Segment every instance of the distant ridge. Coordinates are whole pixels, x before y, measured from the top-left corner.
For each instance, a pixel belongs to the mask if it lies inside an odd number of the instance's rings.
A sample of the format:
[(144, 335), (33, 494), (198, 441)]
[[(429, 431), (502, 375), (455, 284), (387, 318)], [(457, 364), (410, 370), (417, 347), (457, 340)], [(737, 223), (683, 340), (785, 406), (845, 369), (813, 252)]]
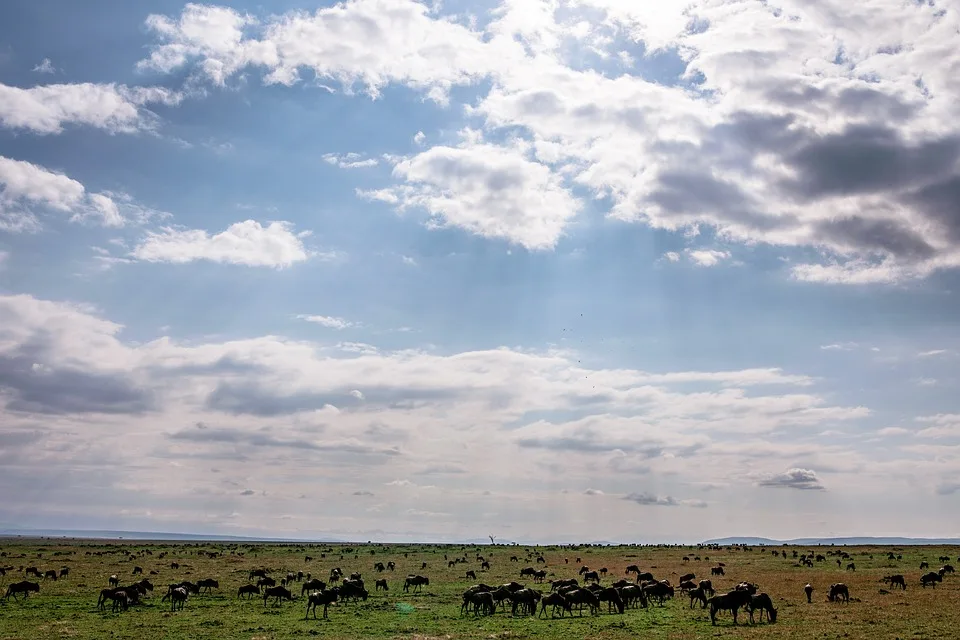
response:
[(337, 543), (348, 542), (340, 538), (330, 537), (307, 539), (242, 536), (236, 536), (220, 534), (197, 534), (165, 532), (116, 531), (110, 530), (68, 530), (46, 529), (0, 529), (0, 537), (55, 538), (95, 539), (112, 540), (130, 540), (151, 541), (155, 540), (170, 541), (192, 541), (256, 542), (298, 543), (309, 542), (330, 542)]
[(875, 545), (960, 545), (960, 538), (922, 538), (900, 537), (865, 537), (805, 538), (800, 538), (785, 540), (777, 540), (759, 537), (730, 537), (707, 540), (704, 544), (730, 545), (743, 544), (754, 546), (764, 545), (768, 546), (781, 545)]

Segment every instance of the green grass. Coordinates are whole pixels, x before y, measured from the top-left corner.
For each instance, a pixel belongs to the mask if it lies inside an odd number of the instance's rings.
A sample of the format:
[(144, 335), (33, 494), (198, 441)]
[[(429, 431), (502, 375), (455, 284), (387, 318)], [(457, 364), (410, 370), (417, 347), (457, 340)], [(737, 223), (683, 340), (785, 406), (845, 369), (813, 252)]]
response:
[[(948, 576), (936, 589), (919, 587), (919, 563), (925, 558), (934, 570), (942, 564), (936, 558), (947, 554), (955, 566), (960, 549), (936, 547), (844, 547), (858, 567), (855, 573), (838, 568), (833, 556), (811, 568), (796, 567), (793, 559), (774, 558), (768, 550), (619, 547), (568, 548), (542, 547), (548, 572), (557, 577), (577, 577), (577, 555), (591, 568), (608, 567), (607, 584), (623, 576), (626, 565), (635, 564), (673, 582), (686, 571), (706, 579), (716, 562), (726, 563), (726, 577), (714, 579), (714, 586), (724, 591), (743, 579), (755, 582), (773, 598), (780, 615), (777, 623), (749, 625), (745, 614), (736, 628), (728, 614), (721, 614), (718, 626), (711, 626), (707, 611), (689, 609), (687, 597), (679, 597), (663, 606), (611, 614), (562, 619), (512, 618), (508, 612), (485, 618), (459, 615), (461, 592), (476, 581), (464, 578), (466, 569), (476, 570), (479, 582), (497, 584), (519, 579), (519, 568), (538, 565), (525, 561), (529, 548), (481, 546), (478, 552), (492, 562), (490, 572), (480, 572), (476, 547), (421, 545), (254, 545), (143, 543), (107, 544), (81, 541), (19, 540), (0, 543), (1, 566), (15, 566), (2, 580), (4, 585), (24, 579), (18, 567), (35, 565), (42, 570), (70, 566), (70, 577), (60, 581), (39, 580), (42, 591), (19, 603), (9, 599), (0, 603), (0, 639), (74, 638), (83, 639), (125, 638), (168, 639), (242, 638), (263, 640), (289, 638), (481, 638), (487, 640), (554, 637), (603, 639), (638, 638), (952, 638), (960, 627), (960, 575)], [(235, 596), (251, 568), (267, 567), (276, 575), (300, 569), (324, 580), (334, 566), (361, 572), (372, 594), (367, 602), (331, 606), (328, 620), (304, 620), (305, 599), (265, 608), (262, 600), (240, 601)], [(98, 612), (95, 600), (111, 574), (118, 574), (123, 585), (133, 582), (132, 567), (142, 565), (158, 589), (145, 603), (124, 613)], [(189, 598), (183, 611), (172, 612), (160, 599), (167, 583), (208, 577), (219, 579), (221, 591)], [(829, 584), (841, 581), (849, 584), (854, 601), (847, 605), (826, 602)], [(432, 580), (420, 595), (402, 593), (402, 580), (409, 573), (422, 573)], [(906, 575), (909, 590), (881, 594), (880, 577), (893, 572)], [(128, 561), (124, 555), (91, 555), (121, 548), (153, 551)], [(372, 569), (375, 561), (396, 561), (396, 571), (379, 575)], [(372, 592), (374, 577), (386, 577), (391, 587), (387, 595)], [(467, 556), (469, 562), (449, 569), (443, 557)], [(813, 604), (806, 603), (802, 588), (808, 581), (816, 588)], [(904, 557), (901, 561), (886, 560), (891, 548)], [(224, 555), (213, 560), (200, 551), (222, 551)], [(704, 559), (683, 563), (682, 556), (698, 554)], [(509, 562), (510, 555), (519, 555), (520, 563)], [(169, 567), (174, 561), (182, 565), (178, 571)], [(824, 555), (831, 547), (814, 548)]]

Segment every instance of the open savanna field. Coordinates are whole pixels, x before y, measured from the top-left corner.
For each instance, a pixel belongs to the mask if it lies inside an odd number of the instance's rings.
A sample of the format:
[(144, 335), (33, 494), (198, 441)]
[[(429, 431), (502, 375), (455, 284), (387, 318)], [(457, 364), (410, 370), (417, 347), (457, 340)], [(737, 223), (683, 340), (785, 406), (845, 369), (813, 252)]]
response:
[[(939, 558), (948, 555), (955, 566), (960, 549), (941, 547), (727, 547), (717, 548), (621, 546), (543, 547), (435, 545), (369, 545), (119, 542), (8, 539), (0, 541), (3, 591), (12, 583), (24, 580), (24, 568), (35, 566), (43, 572), (69, 567), (69, 576), (59, 580), (29, 578), (40, 583), (40, 591), (18, 602), (11, 597), (0, 602), (0, 639), (76, 638), (80, 639), (127, 638), (171, 639), (227, 638), (272, 639), (314, 637), (341, 638), (603, 638), (687, 638), (710, 637), (783, 638), (954, 638), (960, 628), (960, 574), (947, 574), (937, 588), (920, 588), (920, 563), (926, 560), (934, 571), (944, 564)], [(745, 611), (735, 627), (729, 613), (718, 613), (718, 624), (712, 627), (707, 609), (689, 608), (689, 599), (679, 593), (662, 606), (626, 610), (624, 614), (608, 613), (604, 602), (598, 615), (568, 618), (512, 617), (508, 608), (491, 616), (460, 615), (462, 592), (477, 582), (495, 585), (516, 580), (547, 593), (551, 586), (519, 578), (522, 567), (546, 568), (548, 580), (576, 577), (581, 566), (609, 569), (601, 584), (610, 584), (624, 577), (629, 564), (676, 584), (682, 574), (695, 573), (697, 579), (710, 578), (720, 594), (742, 581), (751, 581), (772, 597), (779, 614), (777, 622), (750, 625)], [(290, 586), (297, 600), (264, 606), (263, 599), (239, 600), (237, 594), (252, 569), (267, 568), (278, 581), (292, 570), (326, 580), (334, 567), (361, 574), (371, 595), (365, 602), (332, 604), (328, 620), (304, 620), (306, 600), (297, 581)], [(97, 610), (97, 596), (115, 573), (123, 586), (134, 583), (133, 567), (140, 566), (156, 588), (142, 603), (120, 613)], [(170, 603), (160, 601), (169, 583), (215, 578), (221, 587), (210, 594), (190, 596), (182, 611), (171, 611)], [(850, 555), (838, 568), (835, 554), (809, 568), (799, 566), (791, 551), (823, 553), (844, 551)], [(828, 587), (839, 581), (850, 587), (850, 604), (827, 602)], [(431, 578), (421, 593), (403, 593), (403, 580), (410, 573)], [(880, 580), (886, 575), (900, 573), (907, 578), (907, 591), (892, 590)], [(373, 564), (395, 562), (396, 570), (377, 573)], [(373, 591), (376, 578), (386, 578), (390, 591)], [(809, 605), (802, 588), (808, 582), (816, 588)], [(723, 577), (709, 575), (720, 562), (726, 566)], [(478, 555), (488, 559), (491, 569), (482, 572)], [(773, 550), (787, 549), (788, 559), (771, 554)], [(467, 557), (467, 562), (449, 566), (449, 559)], [(903, 556), (901, 560), (887, 559), (890, 552)], [(537, 552), (543, 555), (546, 564), (535, 562)], [(477, 579), (465, 577), (468, 570), (476, 571)], [(856, 571), (845, 569), (853, 561)]]

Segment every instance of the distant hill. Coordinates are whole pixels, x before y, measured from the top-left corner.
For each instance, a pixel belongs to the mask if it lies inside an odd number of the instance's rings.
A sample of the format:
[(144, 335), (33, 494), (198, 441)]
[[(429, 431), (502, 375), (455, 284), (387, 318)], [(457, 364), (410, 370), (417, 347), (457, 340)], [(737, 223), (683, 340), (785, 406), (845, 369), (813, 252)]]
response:
[(197, 534), (162, 532), (119, 531), (101, 530), (68, 530), (46, 529), (0, 529), (0, 537), (19, 537), (36, 538), (40, 537), (90, 539), (157, 541), (211, 541), (234, 542), (329, 542), (340, 543), (348, 541), (339, 538), (331, 537), (326, 537), (314, 539), (276, 538), (245, 536), (235, 536), (219, 534)]
[(920, 538), (898, 537), (847, 537), (825, 538), (800, 538), (785, 540), (777, 540), (759, 537), (728, 537), (704, 541), (704, 544), (730, 545), (743, 544), (754, 546), (764, 545), (768, 546), (781, 545), (796, 545), (800, 546), (819, 545), (849, 545), (853, 546), (870, 545), (960, 545), (960, 538)]

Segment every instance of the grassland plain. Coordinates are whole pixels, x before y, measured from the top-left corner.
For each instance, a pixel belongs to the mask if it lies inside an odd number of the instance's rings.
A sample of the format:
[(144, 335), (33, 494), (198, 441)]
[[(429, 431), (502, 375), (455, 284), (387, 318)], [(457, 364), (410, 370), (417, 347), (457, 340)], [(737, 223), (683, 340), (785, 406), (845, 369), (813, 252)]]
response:
[[(804, 547), (698, 549), (694, 547), (538, 547), (551, 579), (578, 576), (577, 556), (591, 569), (608, 568), (605, 584), (623, 577), (626, 566), (634, 564), (676, 584), (678, 576), (692, 571), (698, 578), (710, 578), (710, 568), (724, 562), (726, 575), (712, 580), (721, 592), (744, 580), (755, 582), (772, 597), (779, 612), (778, 622), (750, 625), (745, 614), (736, 627), (728, 613), (719, 615), (718, 624), (712, 627), (707, 610), (689, 609), (689, 599), (680, 596), (660, 607), (628, 609), (626, 613), (564, 618), (511, 617), (509, 610), (490, 617), (460, 616), (461, 592), (475, 582), (497, 584), (519, 579), (520, 568), (534, 565), (531, 547), (438, 545), (378, 545), (171, 543), (0, 539), (0, 566), (14, 566), (2, 580), (4, 585), (24, 579), (21, 567), (36, 566), (42, 570), (70, 567), (70, 577), (59, 581), (41, 580), (41, 592), (17, 603), (11, 598), (0, 602), (0, 639), (79, 638), (207, 639), (236, 638), (259, 640), (312, 637), (327, 638), (505, 639), (572, 638), (804, 638), (949, 638), (960, 634), (960, 575), (948, 576), (935, 588), (920, 588), (921, 560), (937, 570), (940, 556), (949, 556), (956, 566), (960, 548), (934, 547), (812, 547), (816, 554), (841, 549), (852, 555), (838, 567), (834, 555), (810, 568), (797, 566), (795, 558), (774, 557), (772, 549), (807, 551)], [(332, 567), (362, 574), (372, 591), (368, 601), (331, 606), (328, 620), (304, 620), (305, 598), (266, 608), (262, 599), (237, 600), (237, 591), (253, 568), (269, 568), (274, 575), (301, 570), (326, 580)], [(96, 609), (97, 596), (113, 573), (125, 584), (133, 583), (132, 568), (140, 565), (157, 589), (143, 604), (123, 613), (101, 612)], [(191, 597), (183, 610), (174, 612), (160, 599), (168, 583), (203, 578), (219, 579), (220, 591)], [(849, 585), (853, 600), (847, 605), (827, 602), (829, 584), (842, 581)], [(421, 595), (402, 592), (403, 578), (411, 572), (431, 578)], [(882, 576), (901, 572), (908, 579), (908, 590), (883, 592)], [(397, 570), (376, 574), (372, 565), (393, 560)], [(374, 577), (388, 579), (390, 591), (372, 592)], [(813, 602), (808, 604), (802, 590), (807, 581), (815, 587)], [(468, 563), (449, 567), (444, 557), (467, 557)], [(477, 554), (489, 559), (491, 570), (481, 572)], [(479, 580), (465, 578), (466, 570), (475, 570)], [(890, 551), (903, 556), (900, 561), (887, 559)], [(845, 570), (849, 561), (856, 563), (856, 571)], [(299, 597), (300, 584), (291, 589)]]

